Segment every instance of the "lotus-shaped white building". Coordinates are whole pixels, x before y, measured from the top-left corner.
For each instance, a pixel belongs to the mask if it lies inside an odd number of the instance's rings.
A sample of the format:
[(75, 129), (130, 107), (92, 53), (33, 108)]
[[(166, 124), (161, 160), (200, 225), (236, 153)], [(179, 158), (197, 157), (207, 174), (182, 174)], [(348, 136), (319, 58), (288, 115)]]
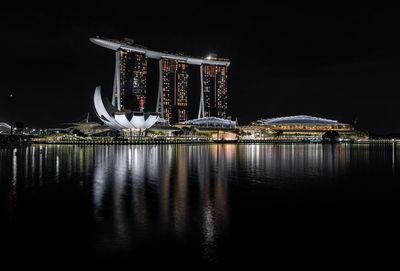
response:
[(2, 122), (0, 122), (0, 134), (5, 133), (10, 133), (11, 129), (12, 129), (10, 125), (6, 123)]
[(108, 126), (112, 128), (117, 130), (128, 129), (138, 129), (143, 130), (147, 129), (151, 127), (156, 123), (159, 118), (158, 113), (151, 113), (128, 111), (120, 111), (107, 100), (104, 102), (101, 95), (101, 87), (97, 86), (94, 95), (94, 105), (96, 113), (102, 122)]

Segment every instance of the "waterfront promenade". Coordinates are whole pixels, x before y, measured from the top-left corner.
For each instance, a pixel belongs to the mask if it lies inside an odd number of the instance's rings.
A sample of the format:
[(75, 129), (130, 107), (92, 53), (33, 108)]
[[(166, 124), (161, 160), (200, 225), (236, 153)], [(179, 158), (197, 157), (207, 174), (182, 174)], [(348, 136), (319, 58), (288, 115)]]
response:
[(151, 137), (131, 138), (112, 138), (108, 137), (98, 138), (87, 138), (63, 139), (40, 137), (12, 136), (4, 136), (0, 136), (0, 146), (11, 146), (11, 147), (24, 145), (37, 144), (64, 145), (155, 145), (178, 144), (239, 144), (243, 145), (260, 144), (286, 144), (307, 143), (311, 144), (326, 143), (341, 143), (364, 144), (396, 144), (400, 143), (400, 139), (370, 139), (348, 140), (325, 141), (321, 140), (299, 139), (272, 138), (266, 139), (247, 139), (225, 140), (214, 139), (209, 137), (173, 137), (155, 138)]
[(320, 144), (324, 143), (351, 144), (399, 144), (400, 140), (388, 139), (372, 139), (364, 140), (342, 141), (331, 141), (333, 142), (319, 140), (319, 141), (302, 140), (272, 139), (232, 140), (216, 140), (205, 138), (196, 138), (192, 139), (182, 138), (170, 138), (161, 140), (159, 139), (144, 138), (142, 139), (116, 140), (105, 139), (95, 140), (73, 140), (59, 141), (55, 140), (37, 141), (32, 141), (31, 144), (49, 144), (72, 145), (155, 145), (178, 144), (238, 144), (242, 145), (261, 144), (295, 144), (299, 143)]

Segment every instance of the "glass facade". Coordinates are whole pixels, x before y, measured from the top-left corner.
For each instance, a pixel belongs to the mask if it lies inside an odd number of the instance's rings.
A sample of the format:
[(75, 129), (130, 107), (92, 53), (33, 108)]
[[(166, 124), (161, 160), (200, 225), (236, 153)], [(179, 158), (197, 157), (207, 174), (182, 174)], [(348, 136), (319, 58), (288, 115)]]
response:
[(121, 109), (125, 110), (142, 111), (144, 108), (146, 99), (147, 61), (146, 55), (141, 53), (135, 52), (126, 51), (120, 50), (120, 77), (121, 99)]
[(175, 123), (185, 121), (188, 119), (187, 113), (188, 101), (188, 64), (185, 62), (173, 59), (168, 59), (166, 58), (162, 60), (162, 85), (163, 105), (164, 113), (163, 118), (171, 123)]
[(203, 77), (204, 99), (204, 117), (214, 116), (224, 118), (228, 117), (227, 116), (227, 66), (211, 65), (203, 65)]
[(200, 58), (151, 50), (137, 44), (132, 39), (124, 38), (123, 40), (107, 39), (97, 37), (89, 39), (94, 43), (102, 47), (116, 51), (116, 67), (114, 77), (113, 96), (112, 105), (116, 106), (118, 111), (144, 111), (146, 102), (148, 59), (158, 60), (159, 64), (160, 80), (158, 86), (158, 93), (157, 98), (156, 111), (162, 115), (162, 118), (171, 123), (183, 122), (188, 120), (188, 90), (189, 64), (194, 65), (201, 66), (202, 90), (200, 97), (200, 106), (198, 116), (207, 117), (212, 117), (227, 118), (227, 79), (228, 67), (231, 62), (227, 59), (218, 58), (216, 55), (210, 55), (205, 58)]

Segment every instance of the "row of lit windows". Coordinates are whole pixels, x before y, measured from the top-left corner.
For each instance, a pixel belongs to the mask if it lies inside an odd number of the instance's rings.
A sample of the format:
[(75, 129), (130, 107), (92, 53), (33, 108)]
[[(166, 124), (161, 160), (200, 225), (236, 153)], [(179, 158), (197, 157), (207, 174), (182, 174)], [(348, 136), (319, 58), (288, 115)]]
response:
[(185, 109), (182, 109), (178, 110), (178, 120), (179, 122), (186, 121), (187, 119), (187, 114)]
[(183, 71), (187, 71), (188, 67), (188, 65), (187, 63), (183, 63), (176, 60), (170, 59), (163, 59), (162, 62), (162, 68), (163, 72), (170, 72)]
[(215, 77), (219, 75), (226, 76), (227, 74), (227, 69), (225, 66), (207, 65), (203, 65), (203, 73), (205, 77)]
[[(176, 83), (171, 84), (170, 80), (177, 80), (177, 85), (174, 91), (176, 96), (175, 102), (177, 106), (186, 107), (188, 103), (187, 102), (188, 75), (187, 71), (188, 67), (187, 63), (180, 62), (176, 60), (164, 59), (162, 63), (163, 71), (163, 104), (165, 109), (171, 114), (171, 91), (170, 87)], [(135, 88), (133, 89), (141, 90), (140, 93), (145, 93), (146, 87), (147, 65), (147, 59), (144, 54), (121, 52), (121, 63), (120, 67), (121, 73), (121, 91), (125, 90), (129, 91), (128, 86)], [(226, 90), (227, 67), (223, 66), (208, 65), (204, 65), (204, 99), (206, 108), (211, 108), (211, 92), (215, 84), (217, 85), (217, 89), (216, 93), (217, 99), (216, 103), (218, 108), (227, 108), (226, 98), (227, 88)], [(168, 77), (169, 73), (174, 73), (174, 79)], [(212, 80), (212, 82), (210, 78), (216, 78)]]

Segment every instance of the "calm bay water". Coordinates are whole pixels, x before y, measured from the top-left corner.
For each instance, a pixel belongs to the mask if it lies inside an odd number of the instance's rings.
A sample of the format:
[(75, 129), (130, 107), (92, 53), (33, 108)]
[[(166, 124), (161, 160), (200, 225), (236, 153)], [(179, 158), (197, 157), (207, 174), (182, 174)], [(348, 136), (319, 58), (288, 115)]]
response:
[[(222, 145), (104, 146), (85, 146), (49, 145), (0, 149), (0, 213), (2, 258), (15, 262), (28, 261), (32, 264), (86, 262), (84, 263), (152, 264), (156, 263), (171, 264), (187, 263), (214, 264), (253, 262), (268, 262), (291, 258), (306, 261), (312, 259), (356, 259), (355, 251), (360, 252), (364, 258), (398, 244), (400, 224), (400, 178), (399, 145), (300, 144)], [(398, 250), (388, 249), (386, 257), (390, 258)]]

